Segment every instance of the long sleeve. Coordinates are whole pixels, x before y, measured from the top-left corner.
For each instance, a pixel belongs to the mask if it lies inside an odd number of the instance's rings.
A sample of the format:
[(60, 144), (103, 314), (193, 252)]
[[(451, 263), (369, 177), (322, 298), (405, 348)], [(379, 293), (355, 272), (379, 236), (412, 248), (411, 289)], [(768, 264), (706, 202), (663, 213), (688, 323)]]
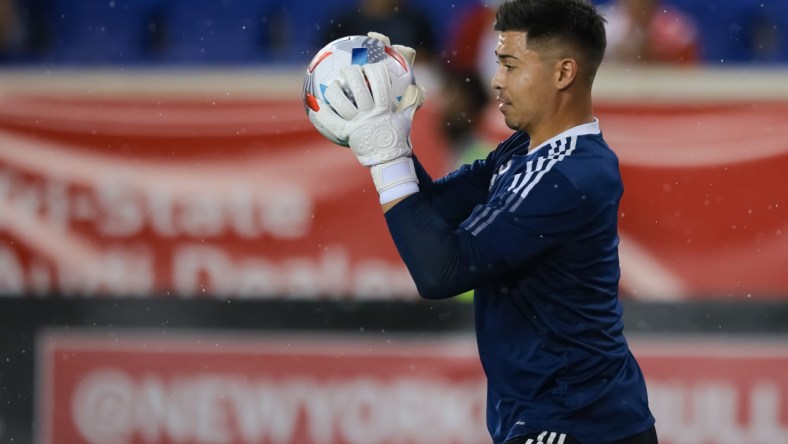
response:
[(419, 183), (420, 193), (425, 200), (431, 204), (433, 208), (450, 227), (455, 228), (470, 215), (475, 206), (484, 203), (487, 198), (489, 185), (493, 170), (492, 163), (489, 159), (479, 160), (470, 165), (465, 165), (444, 177), (434, 181), (415, 156), (414, 162)]
[(504, 261), (496, 257), (490, 250), (482, 248), (481, 244), (464, 229), (454, 229), (448, 223), (421, 194), (417, 193), (407, 198), (390, 209), (385, 215), (389, 230), (397, 248), (415, 282), (421, 296), (428, 299), (439, 299), (451, 297), (471, 289), (499, 273), (507, 267)]
[[(386, 219), (391, 236), (421, 295), (429, 299), (449, 297), (488, 283), (513, 271), (528, 269), (534, 261), (569, 239), (584, 223), (581, 213), (582, 196), (561, 173), (547, 173), (538, 181), (531, 184), (531, 192), (524, 196), (506, 191), (475, 207), (458, 228), (451, 226), (437, 210), (419, 193), (409, 197), (386, 212)], [(515, 175), (512, 180), (499, 184), (502, 190), (516, 190), (524, 185), (522, 177)]]

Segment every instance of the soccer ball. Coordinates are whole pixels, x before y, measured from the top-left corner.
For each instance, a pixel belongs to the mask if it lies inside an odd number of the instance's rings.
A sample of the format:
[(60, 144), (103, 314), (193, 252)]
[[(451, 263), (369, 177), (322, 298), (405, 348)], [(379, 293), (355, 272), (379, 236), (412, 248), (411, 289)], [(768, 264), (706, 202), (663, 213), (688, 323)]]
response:
[[(401, 54), (381, 40), (373, 37), (357, 35), (345, 37), (335, 40), (324, 47), (317, 53), (308, 66), (304, 81), (302, 98), (308, 115), (310, 110), (318, 112), (320, 104), (317, 99), (330, 105), (329, 101), (324, 97), (324, 92), (330, 83), (335, 79), (339, 80), (346, 95), (353, 101), (352, 94), (342, 81), (339, 75), (339, 70), (343, 67), (350, 65), (363, 65), (367, 63), (383, 62), (386, 66), (391, 84), (392, 103), (397, 104), (409, 85), (416, 83), (410, 64)], [(337, 136), (310, 117), (310, 120), (319, 132), (334, 143), (343, 146), (348, 147), (348, 140)]]

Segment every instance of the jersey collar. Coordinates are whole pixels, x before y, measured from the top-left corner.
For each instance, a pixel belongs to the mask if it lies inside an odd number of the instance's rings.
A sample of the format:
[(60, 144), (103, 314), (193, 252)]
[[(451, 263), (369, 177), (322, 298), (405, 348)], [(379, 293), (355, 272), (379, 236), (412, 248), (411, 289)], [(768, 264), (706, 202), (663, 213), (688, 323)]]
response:
[(543, 147), (551, 144), (559, 140), (586, 135), (595, 135), (601, 133), (598, 118), (594, 117), (592, 122), (573, 127), (549, 139), (529, 152), (528, 154), (532, 154)]

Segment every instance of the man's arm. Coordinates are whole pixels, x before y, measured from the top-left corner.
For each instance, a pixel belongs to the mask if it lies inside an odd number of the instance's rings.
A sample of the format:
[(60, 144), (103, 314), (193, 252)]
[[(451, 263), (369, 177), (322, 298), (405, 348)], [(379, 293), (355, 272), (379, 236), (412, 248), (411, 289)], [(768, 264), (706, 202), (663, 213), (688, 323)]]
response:
[(391, 236), (422, 297), (430, 299), (446, 298), (480, 286), (493, 279), (530, 266), (534, 261), (563, 243), (584, 224), (580, 211), (581, 196), (563, 175), (549, 172), (532, 188), (532, 192), (518, 200), (520, 196), (507, 193), (501, 194), (488, 203), (477, 207), (458, 229), (452, 228), (418, 192), (384, 206), (385, 216)]
[[(472, 164), (464, 165), (453, 172), (435, 181), (430, 176), (414, 155), (413, 159), (418, 182), (419, 192), (433, 207), (450, 226), (455, 228), (469, 216), (474, 207), (485, 202), (489, 191), (489, 185), (493, 172), (493, 153), (485, 159), (476, 161)], [(383, 208), (384, 212), (393, 205), (386, 204)]]
[(391, 236), (418, 289), (420, 296), (429, 299), (441, 299), (451, 297), (477, 287), (491, 278), (509, 271), (508, 265), (492, 251), (464, 230), (452, 228), (418, 192), (383, 205), (385, 216)]

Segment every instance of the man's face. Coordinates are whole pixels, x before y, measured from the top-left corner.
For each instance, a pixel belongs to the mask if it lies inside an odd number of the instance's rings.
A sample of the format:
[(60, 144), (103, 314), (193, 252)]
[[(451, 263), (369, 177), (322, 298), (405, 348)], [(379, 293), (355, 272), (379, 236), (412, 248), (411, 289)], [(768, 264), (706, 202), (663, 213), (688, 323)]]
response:
[(490, 85), (497, 91), (497, 98), (499, 102), (499, 110), (503, 113), (506, 125), (512, 129), (530, 132), (533, 127), (541, 122), (541, 117), (551, 98), (552, 84), (551, 74), (552, 70), (543, 62), (541, 54), (527, 47), (527, 37), (525, 32), (515, 31), (505, 31), (500, 33), (496, 51), (498, 62), (498, 67)]

